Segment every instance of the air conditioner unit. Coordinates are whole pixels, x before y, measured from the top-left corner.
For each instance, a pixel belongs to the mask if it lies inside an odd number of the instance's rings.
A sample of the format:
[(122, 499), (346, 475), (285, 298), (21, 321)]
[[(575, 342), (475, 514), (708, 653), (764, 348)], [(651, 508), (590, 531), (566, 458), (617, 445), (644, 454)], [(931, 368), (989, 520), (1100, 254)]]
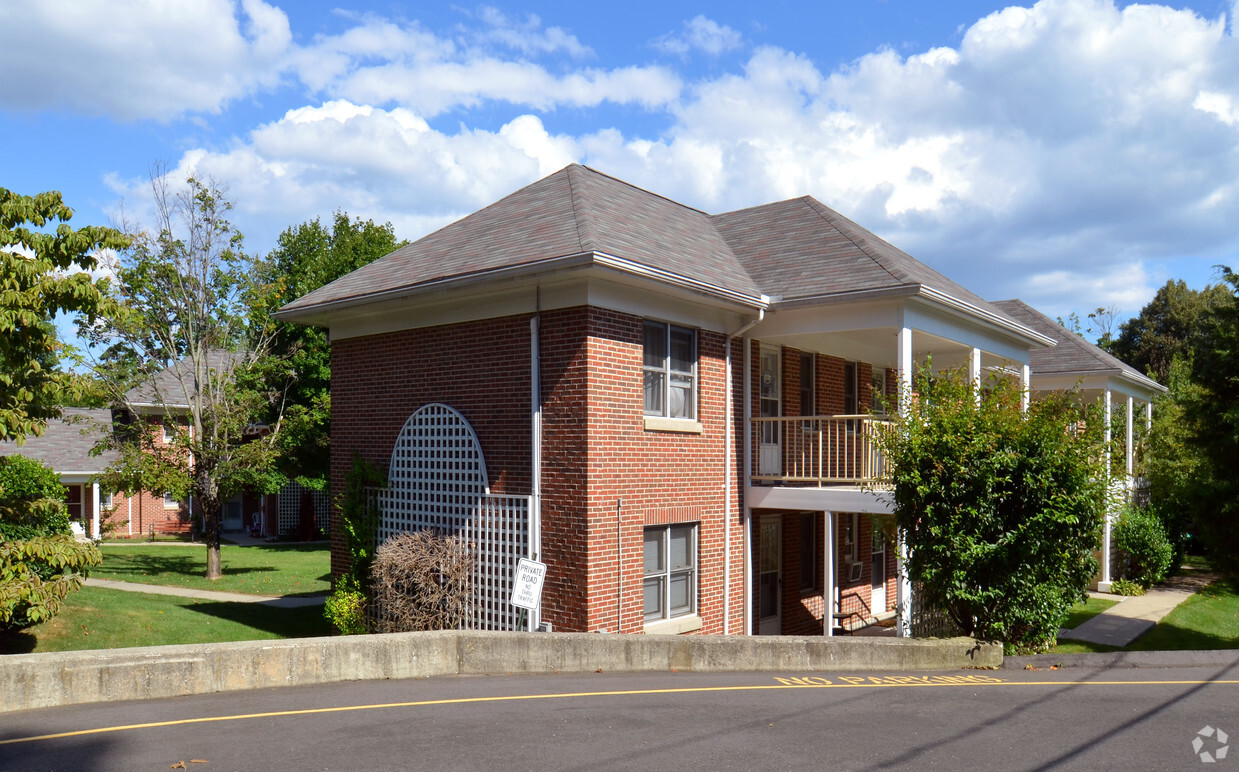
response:
[(859, 561), (848, 561), (848, 578), (849, 582), (857, 582), (861, 580), (863, 569), (863, 563)]

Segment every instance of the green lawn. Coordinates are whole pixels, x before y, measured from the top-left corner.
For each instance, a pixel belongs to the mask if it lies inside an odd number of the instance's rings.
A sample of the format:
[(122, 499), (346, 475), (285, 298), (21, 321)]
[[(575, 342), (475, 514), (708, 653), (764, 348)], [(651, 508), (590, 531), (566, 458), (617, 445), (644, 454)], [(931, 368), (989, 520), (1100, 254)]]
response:
[(91, 577), (188, 588), (265, 595), (291, 595), (329, 592), (330, 553), (328, 544), (276, 544), (257, 546), (222, 545), (221, 549), (222, 577), (214, 583), (205, 579), (206, 551), (203, 546), (139, 543), (105, 543), (101, 548), (104, 563), (91, 571)]
[(1121, 648), (1063, 639), (1050, 653), (1078, 653), (1124, 651), (1195, 650), (1239, 649), (1239, 595), (1222, 581), (1209, 585), (1182, 603), (1160, 622), (1125, 648)]
[(253, 603), (223, 603), (186, 598), (85, 587), (69, 596), (60, 614), (49, 621), (9, 636), (0, 635), (0, 654), (59, 651), (306, 637), (331, 635), (335, 630), (324, 617), (321, 605), (289, 609), (275, 608)]

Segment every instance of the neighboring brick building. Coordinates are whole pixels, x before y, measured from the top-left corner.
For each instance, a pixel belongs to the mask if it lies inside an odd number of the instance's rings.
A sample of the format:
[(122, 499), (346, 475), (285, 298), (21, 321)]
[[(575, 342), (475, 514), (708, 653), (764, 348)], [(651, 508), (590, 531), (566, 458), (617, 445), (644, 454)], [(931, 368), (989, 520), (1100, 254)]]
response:
[[(152, 534), (189, 533), (193, 527), (194, 503), (192, 499), (182, 501), (160, 491), (114, 492), (102, 489), (97, 478), (120, 458), (116, 450), (109, 448), (93, 451), (113, 431), (144, 435), (156, 453), (173, 446), (175, 433), (188, 431), (188, 399), (178, 372), (179, 364), (159, 372), (150, 382), (127, 392), (123, 406), (111, 408), (64, 408), (62, 419), (49, 421), (43, 435), (27, 437), (23, 445), (0, 443), (0, 455), (21, 455), (37, 459), (58, 473), (68, 492), (67, 505), (73, 531), (81, 537), (138, 537)], [(259, 526), (263, 533), (274, 535), (280, 532), (277, 498), (244, 491), (225, 500), (222, 525), (227, 532)], [(212, 367), (226, 366), (220, 355), (212, 358)], [(300, 497), (299, 489), (289, 495)]]
[[(574, 164), (280, 309), (281, 319), (329, 327), (332, 344), (332, 487), (339, 490), (354, 453), (393, 470), (381, 506), (391, 523), (439, 522), (462, 529), (482, 517), (484, 496), (513, 496), (528, 504), (529, 550), (548, 565), (540, 619), (563, 631), (831, 634), (834, 622), (849, 625), (908, 606), (908, 587), (897, 579), (890, 504), (868, 487), (882, 472), (871, 438), (883, 428), (888, 398), (910, 387), (914, 363), (992, 369), (1028, 378), (1029, 351), (1054, 342), (809, 197), (712, 216)], [(348, 558), (340, 538), (333, 538), (333, 572), (342, 571)], [(464, 445), (435, 439), (453, 432)]]

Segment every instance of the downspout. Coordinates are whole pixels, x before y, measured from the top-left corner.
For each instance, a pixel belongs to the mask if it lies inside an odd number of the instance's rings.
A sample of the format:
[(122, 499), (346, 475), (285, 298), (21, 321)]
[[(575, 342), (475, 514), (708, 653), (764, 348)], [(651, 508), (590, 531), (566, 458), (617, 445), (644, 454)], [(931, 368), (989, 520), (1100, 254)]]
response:
[[(535, 315), (530, 319), (531, 339), (531, 392), (531, 480), (529, 546), (530, 558), (541, 561), (541, 519), (540, 514), (541, 496), (542, 444), (542, 410), (540, 376), (540, 295), (536, 298)], [(541, 623), (541, 603), (537, 608), (529, 614), (529, 631), (536, 631)]]
[[(744, 635), (752, 635), (752, 570), (751, 547), (751, 509), (746, 495), (743, 510), (743, 583)], [(743, 391), (744, 403), (743, 411), (745, 428), (743, 456), (745, 480), (752, 470), (752, 441), (751, 422), (752, 418), (751, 399), (751, 357), (752, 343), (750, 338), (745, 336), (743, 349), (744, 361), (744, 387)]]
[(724, 507), (725, 521), (724, 580), (724, 604), (723, 635), (730, 635), (731, 559), (731, 499), (733, 484), (732, 455), (733, 432), (732, 421), (733, 414), (732, 373), (732, 341), (737, 335), (742, 335), (764, 319), (764, 309), (759, 309), (756, 317), (728, 335), (726, 347), (724, 431), (725, 443), (725, 476)]

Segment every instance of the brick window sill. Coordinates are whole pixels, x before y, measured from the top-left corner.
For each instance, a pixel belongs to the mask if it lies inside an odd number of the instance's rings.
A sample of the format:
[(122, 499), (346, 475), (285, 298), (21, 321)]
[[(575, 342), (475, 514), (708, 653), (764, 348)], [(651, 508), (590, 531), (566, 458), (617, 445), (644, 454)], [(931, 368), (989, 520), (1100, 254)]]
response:
[(703, 428), (700, 422), (688, 419), (662, 417), (645, 415), (644, 420), (644, 430), (649, 431), (655, 431), (693, 434), (703, 434)]

